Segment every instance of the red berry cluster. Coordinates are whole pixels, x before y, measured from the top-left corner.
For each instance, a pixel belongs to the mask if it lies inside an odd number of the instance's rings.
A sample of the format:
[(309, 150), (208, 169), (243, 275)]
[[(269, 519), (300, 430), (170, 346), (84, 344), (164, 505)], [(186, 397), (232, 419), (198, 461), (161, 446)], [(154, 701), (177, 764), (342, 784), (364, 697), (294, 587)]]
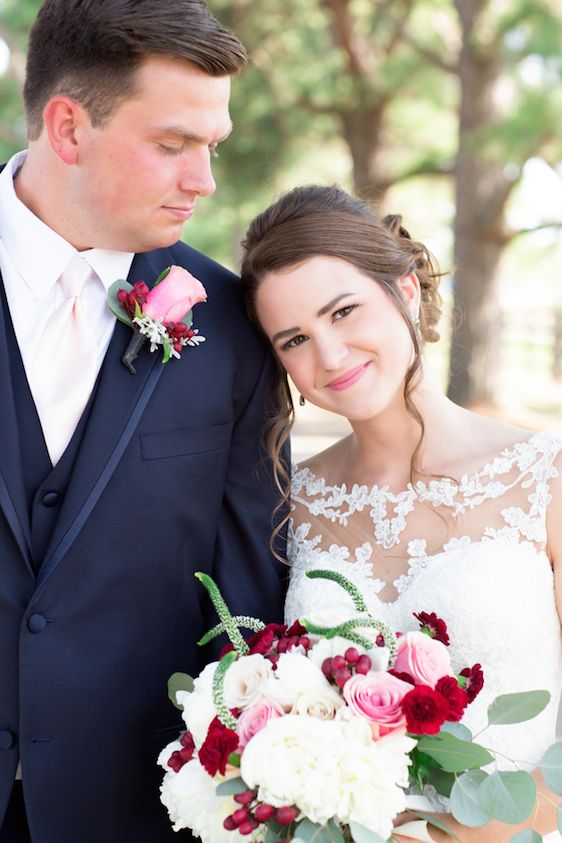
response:
[[(251, 834), (259, 825), (273, 819), (283, 826), (291, 826), (298, 814), (297, 808), (293, 806), (284, 806), (276, 808), (267, 803), (257, 801), (257, 791), (248, 789), (235, 795), (234, 799), (241, 807), (225, 818), (223, 824), (224, 828), (230, 831), (236, 830), (243, 835)], [(286, 839), (278, 843), (290, 843)]]
[(369, 672), (372, 666), (372, 662), (369, 656), (365, 654), (360, 654), (358, 650), (354, 647), (349, 647), (345, 652), (343, 656), (339, 655), (324, 660), (321, 668), (324, 675), (328, 680), (333, 682), (340, 690), (352, 676), (354, 672), (365, 675)]
[(266, 656), (275, 668), (281, 654), (288, 652), (294, 648), (300, 646), (307, 652), (311, 645), (310, 638), (306, 635), (293, 635), (289, 637), (281, 637), (277, 642), (275, 650), (269, 652)]
[[(249, 655), (260, 654), (269, 660), (275, 669), (280, 655), (296, 647), (301, 646), (307, 652), (312, 644), (306, 633), (306, 628), (297, 621), (290, 627), (279, 624), (268, 624), (263, 629), (249, 637), (246, 642), (249, 648)], [(233, 649), (233, 645), (229, 642), (220, 653), (219, 659)]]
[(142, 281), (137, 281), (130, 293), (123, 289), (118, 290), (117, 295), (117, 299), (132, 320), (135, 315), (135, 304), (137, 302), (142, 311), (142, 306), (146, 303), (147, 297), (150, 291), (147, 285)]
[(188, 340), (195, 336), (195, 331), (187, 327), (187, 325), (183, 322), (170, 322), (164, 324), (170, 338), (173, 347), (176, 352), (181, 353), (182, 349), (185, 344), (182, 340)]

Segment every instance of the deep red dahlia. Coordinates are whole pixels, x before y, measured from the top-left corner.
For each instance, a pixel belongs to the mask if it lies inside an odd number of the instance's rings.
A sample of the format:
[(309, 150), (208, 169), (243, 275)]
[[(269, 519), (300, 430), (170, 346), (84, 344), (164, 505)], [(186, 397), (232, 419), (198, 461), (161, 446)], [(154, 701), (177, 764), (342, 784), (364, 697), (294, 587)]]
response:
[(204, 742), (199, 751), (199, 760), (210, 776), (214, 776), (218, 770), (224, 776), (229, 755), (237, 749), (239, 741), (236, 732), (223, 725), (217, 716), (211, 723)]
[(460, 687), (456, 678), (451, 676), (446, 676), (439, 679), (435, 687), (436, 691), (442, 694), (449, 704), (449, 711), (446, 719), (449, 721), (458, 721), (461, 719), (465, 709), (469, 702), (468, 695), (464, 689)]
[(418, 685), (405, 695), (402, 701), (402, 708), (406, 716), (407, 731), (414, 734), (437, 734), (441, 726), (446, 719), (449, 712), (449, 703), (442, 694), (425, 685)]
[(438, 617), (435, 612), (429, 613), (421, 612), (419, 613), (413, 613), (414, 617), (420, 622), (421, 630), (443, 643), (448, 646), (450, 641), (445, 621)]
[(468, 697), (469, 702), (472, 702), (481, 690), (484, 684), (484, 675), (480, 664), (478, 662), (470, 668), (465, 668), (458, 674), (466, 680), (464, 687), (464, 689)]

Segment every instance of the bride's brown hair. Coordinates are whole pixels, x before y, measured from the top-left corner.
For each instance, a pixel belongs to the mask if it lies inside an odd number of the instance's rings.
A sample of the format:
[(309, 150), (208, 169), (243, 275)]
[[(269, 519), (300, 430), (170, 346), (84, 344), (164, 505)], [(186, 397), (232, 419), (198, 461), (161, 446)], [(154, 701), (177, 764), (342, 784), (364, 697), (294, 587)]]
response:
[[(413, 343), (414, 358), (405, 376), (404, 396), (407, 409), (420, 425), (420, 439), (412, 457), (411, 468), (412, 478), (424, 431), (423, 419), (410, 398), (421, 366), (421, 349), (424, 342), (434, 342), (440, 338), (436, 328), (441, 312), (441, 302), (438, 290), (441, 273), (434, 258), (422, 244), (412, 240), (400, 216), (390, 215), (381, 219), (367, 203), (348, 194), (338, 187), (310, 185), (296, 188), (285, 194), (251, 222), (242, 245), (241, 279), (245, 304), (249, 318), (259, 326), (256, 310), (256, 292), (263, 277), (268, 273), (287, 269), (315, 256), (331, 256), (345, 260), (378, 283), (392, 300), (407, 326)], [(277, 360), (278, 376), (273, 408), (266, 432), (268, 451), (272, 459), (275, 481), (282, 498), (276, 511), (286, 511), (290, 490), (289, 468), (283, 458), (283, 450), (294, 422), (294, 407), (285, 370)], [(420, 326), (416, 328), (396, 280), (416, 272), (421, 288)], [(277, 536), (288, 519), (288, 514), (273, 528), (272, 550)]]

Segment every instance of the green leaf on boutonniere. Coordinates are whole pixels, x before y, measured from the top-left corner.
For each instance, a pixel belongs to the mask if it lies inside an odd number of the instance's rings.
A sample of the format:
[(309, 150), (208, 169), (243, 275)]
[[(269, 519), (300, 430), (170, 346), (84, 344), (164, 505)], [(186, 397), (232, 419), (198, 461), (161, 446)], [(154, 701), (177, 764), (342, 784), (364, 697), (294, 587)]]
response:
[(155, 287), (162, 282), (169, 273), (170, 272), (172, 267), (170, 266), (163, 270), (154, 283), (153, 288)]
[(548, 748), (545, 753), (539, 766), (547, 785), (552, 791), (558, 795), (562, 795), (562, 741), (558, 741)]
[(493, 756), (483, 747), (478, 744), (462, 740), (446, 732), (442, 732), (434, 736), (424, 736), (419, 740), (417, 748), (438, 762), (443, 770), (453, 773), (461, 773), (469, 769), (477, 768), (494, 761)]
[(118, 300), (117, 295), (118, 291), (122, 289), (129, 293), (135, 288), (125, 280), (118, 280), (112, 284), (108, 291), (107, 298), (107, 303), (110, 309), (118, 319), (133, 329), (134, 329), (133, 323), (126, 311)]
[(538, 690), (498, 696), (488, 709), (488, 719), (489, 725), (499, 725), (520, 723), (532, 719), (542, 712), (549, 702), (551, 697), (550, 693), (545, 690)]
[(184, 691), (188, 693), (192, 693), (194, 686), (194, 681), (192, 677), (184, 673), (176, 672), (168, 679), (168, 694), (170, 699), (176, 708), (183, 711), (183, 706), (178, 705), (176, 698), (176, 693), (179, 691)]
[(478, 800), (482, 809), (495, 819), (508, 824), (517, 824), (524, 821), (529, 816), (535, 805), (537, 791), (536, 782), (530, 774), (524, 771), (510, 772), (493, 772), (479, 785)]
[(167, 363), (171, 357), (172, 345), (169, 339), (165, 338), (163, 340), (163, 353), (162, 364)]

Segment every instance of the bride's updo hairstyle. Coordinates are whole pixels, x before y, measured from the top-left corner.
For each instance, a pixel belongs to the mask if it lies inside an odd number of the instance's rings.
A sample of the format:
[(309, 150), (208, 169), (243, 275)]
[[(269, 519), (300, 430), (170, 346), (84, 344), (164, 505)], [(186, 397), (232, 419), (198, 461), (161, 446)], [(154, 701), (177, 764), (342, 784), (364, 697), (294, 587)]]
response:
[[(441, 273), (434, 258), (422, 244), (412, 240), (399, 215), (390, 215), (381, 219), (367, 203), (348, 194), (336, 186), (309, 185), (295, 188), (284, 195), (251, 222), (242, 245), (241, 278), (246, 309), (250, 320), (259, 326), (256, 310), (256, 294), (262, 279), (269, 273), (286, 270), (316, 256), (331, 256), (345, 260), (378, 283), (392, 300), (409, 330), (414, 350), (414, 358), (406, 374), (404, 385), (404, 395), (407, 409), (421, 426), (420, 442), (412, 459), (412, 473), (424, 430), (423, 421), (410, 397), (421, 365), (421, 350), (424, 343), (438, 341), (437, 325), (441, 311), (441, 302), (438, 290)], [(267, 447), (273, 462), (275, 481), (284, 499), (280, 506), (287, 502), (289, 493), (289, 471), (282, 458), (283, 447), (289, 436), (294, 420), (294, 407), (285, 371), (278, 362), (278, 379), (274, 405), (267, 433)], [(420, 325), (416, 328), (396, 280), (416, 272), (421, 288)], [(282, 527), (281, 523), (274, 531), (273, 539)]]

